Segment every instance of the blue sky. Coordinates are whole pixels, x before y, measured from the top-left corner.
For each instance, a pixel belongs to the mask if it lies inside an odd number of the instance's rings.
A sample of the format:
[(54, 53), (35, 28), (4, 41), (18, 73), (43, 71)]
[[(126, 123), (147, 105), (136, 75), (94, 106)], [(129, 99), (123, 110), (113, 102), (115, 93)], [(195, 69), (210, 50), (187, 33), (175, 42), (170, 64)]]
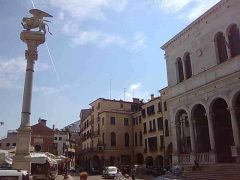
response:
[(38, 47), (38, 58), (34, 75), (34, 86), (32, 100), (31, 124), (35, 124), (40, 117), (48, 120), (48, 127), (54, 125), (60, 128), (79, 119), (80, 108), (88, 108), (90, 102), (100, 97), (110, 98), (109, 88), (111, 83), (111, 99), (124, 99), (124, 88), (125, 92), (125, 100), (130, 100), (133, 96), (148, 100), (151, 94), (159, 95), (158, 90), (167, 86), (166, 67), (163, 52), (160, 47), (197, 17), (220, 0), (33, 0), (33, 4), (30, 0), (0, 0), (0, 41), (0, 121), (4, 121), (4, 126), (0, 126), (0, 137), (6, 134), (6, 130), (19, 128), (20, 123), (22, 98), (26, 61), (24, 57), (26, 46), (19, 38), (22, 28), (21, 23), (22, 17), (30, 17), (29, 11), (34, 6), (53, 15), (49, 24), (52, 35), (46, 34), (47, 44), (55, 66), (53, 66), (45, 44)]

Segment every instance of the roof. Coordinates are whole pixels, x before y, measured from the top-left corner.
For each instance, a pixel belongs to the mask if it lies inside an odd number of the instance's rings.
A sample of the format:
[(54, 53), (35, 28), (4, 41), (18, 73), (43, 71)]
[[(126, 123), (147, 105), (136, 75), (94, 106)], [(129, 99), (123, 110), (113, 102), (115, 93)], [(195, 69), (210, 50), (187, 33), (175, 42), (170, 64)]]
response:
[(95, 100), (88, 105), (91, 105), (97, 101), (99, 100), (108, 101), (116, 102), (129, 103), (136, 104), (138, 103), (128, 101), (118, 100), (112, 99), (114, 100), (111, 99), (99, 98)]
[(82, 109), (80, 113), (81, 122), (82, 121), (84, 120), (91, 114), (92, 110), (93, 109)]
[(203, 14), (195, 20), (185, 28), (176, 35), (163, 45), (162, 44), (161, 49), (165, 50), (166, 48), (174, 42), (176, 41), (185, 34), (190, 31), (193, 27), (194, 26), (198, 24), (204, 20), (210, 15), (217, 9), (223, 5), (224, 4), (228, 2), (230, 0), (222, 0), (219, 2), (211, 8), (208, 10)]

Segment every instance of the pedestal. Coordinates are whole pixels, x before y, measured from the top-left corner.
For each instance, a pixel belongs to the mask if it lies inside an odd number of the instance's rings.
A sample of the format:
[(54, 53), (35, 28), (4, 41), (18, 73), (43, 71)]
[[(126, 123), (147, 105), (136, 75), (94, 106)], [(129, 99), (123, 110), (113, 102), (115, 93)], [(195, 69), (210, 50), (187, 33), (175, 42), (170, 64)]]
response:
[(31, 136), (31, 128), (29, 127), (20, 127), (18, 130), (17, 139), (16, 154), (13, 158), (13, 168), (16, 169), (21, 169), (26, 170), (29, 172), (31, 172), (31, 159), (30, 154)]

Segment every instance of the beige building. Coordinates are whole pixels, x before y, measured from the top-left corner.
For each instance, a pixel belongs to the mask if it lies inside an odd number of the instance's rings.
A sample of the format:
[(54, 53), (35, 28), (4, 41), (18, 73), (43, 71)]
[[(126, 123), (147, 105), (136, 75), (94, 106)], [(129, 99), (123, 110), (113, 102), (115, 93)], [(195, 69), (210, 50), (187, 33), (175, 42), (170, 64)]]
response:
[(147, 166), (163, 166), (164, 154), (164, 128), (162, 112), (162, 103), (160, 97), (155, 97), (151, 94), (151, 100), (148, 102), (142, 105), (141, 116), (137, 118), (135, 118), (135, 125), (141, 123), (143, 128), (142, 130), (143, 136), (141, 139), (139, 134), (139, 140), (137, 138), (139, 133), (141, 133), (136, 131), (135, 129), (134, 136), (135, 147), (142, 144), (143, 146), (144, 157), (144, 161)]
[(240, 120), (240, 38), (239, 30), (240, 24), (240, 5), (239, 0), (222, 0), (185, 28), (165, 44), (161, 47), (165, 52), (168, 76), (168, 89), (169, 97), (167, 101), (171, 123), (173, 146), (173, 163), (181, 163), (188, 164), (192, 163), (195, 159), (202, 164), (240, 162), (240, 139), (239, 141)]
[(54, 132), (54, 144), (53, 151), (55, 155), (65, 155), (66, 147), (67, 142), (69, 139), (69, 132), (56, 130)]
[(4, 150), (8, 150), (13, 149), (16, 147), (17, 135), (17, 131), (13, 130), (8, 130), (7, 135), (7, 137), (5, 138), (0, 140), (0, 149)]
[[(133, 102), (129, 102), (120, 100), (112, 100), (100, 98), (90, 104), (92, 111), (90, 115), (81, 121), (82, 152), (83, 159), (84, 161), (84, 165), (88, 167), (85, 168), (94, 168), (98, 169), (104, 165), (116, 165), (133, 164), (133, 141), (132, 137), (133, 132), (132, 119), (132, 113), (139, 111), (141, 103), (138, 99), (134, 99)], [(91, 136), (87, 136), (88, 131)]]

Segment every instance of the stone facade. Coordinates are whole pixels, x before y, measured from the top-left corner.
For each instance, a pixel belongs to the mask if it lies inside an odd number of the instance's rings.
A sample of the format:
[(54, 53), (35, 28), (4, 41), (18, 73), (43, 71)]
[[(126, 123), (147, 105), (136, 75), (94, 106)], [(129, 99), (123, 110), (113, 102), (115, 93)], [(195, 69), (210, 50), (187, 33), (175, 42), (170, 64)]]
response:
[(193, 22), (165, 44), (161, 47), (165, 52), (168, 76), (168, 90), (169, 96), (167, 103), (169, 110), (171, 122), (173, 147), (173, 163), (178, 163), (191, 164), (195, 159), (203, 164), (214, 163), (239, 162), (239, 132), (240, 116), (239, 112), (240, 106), (240, 36), (239, 32), (240, 22), (240, 4), (238, 0), (222, 0)]
[(7, 137), (0, 140), (0, 149), (5, 150), (14, 149), (16, 147), (17, 135), (17, 131), (9, 130), (7, 133)]

